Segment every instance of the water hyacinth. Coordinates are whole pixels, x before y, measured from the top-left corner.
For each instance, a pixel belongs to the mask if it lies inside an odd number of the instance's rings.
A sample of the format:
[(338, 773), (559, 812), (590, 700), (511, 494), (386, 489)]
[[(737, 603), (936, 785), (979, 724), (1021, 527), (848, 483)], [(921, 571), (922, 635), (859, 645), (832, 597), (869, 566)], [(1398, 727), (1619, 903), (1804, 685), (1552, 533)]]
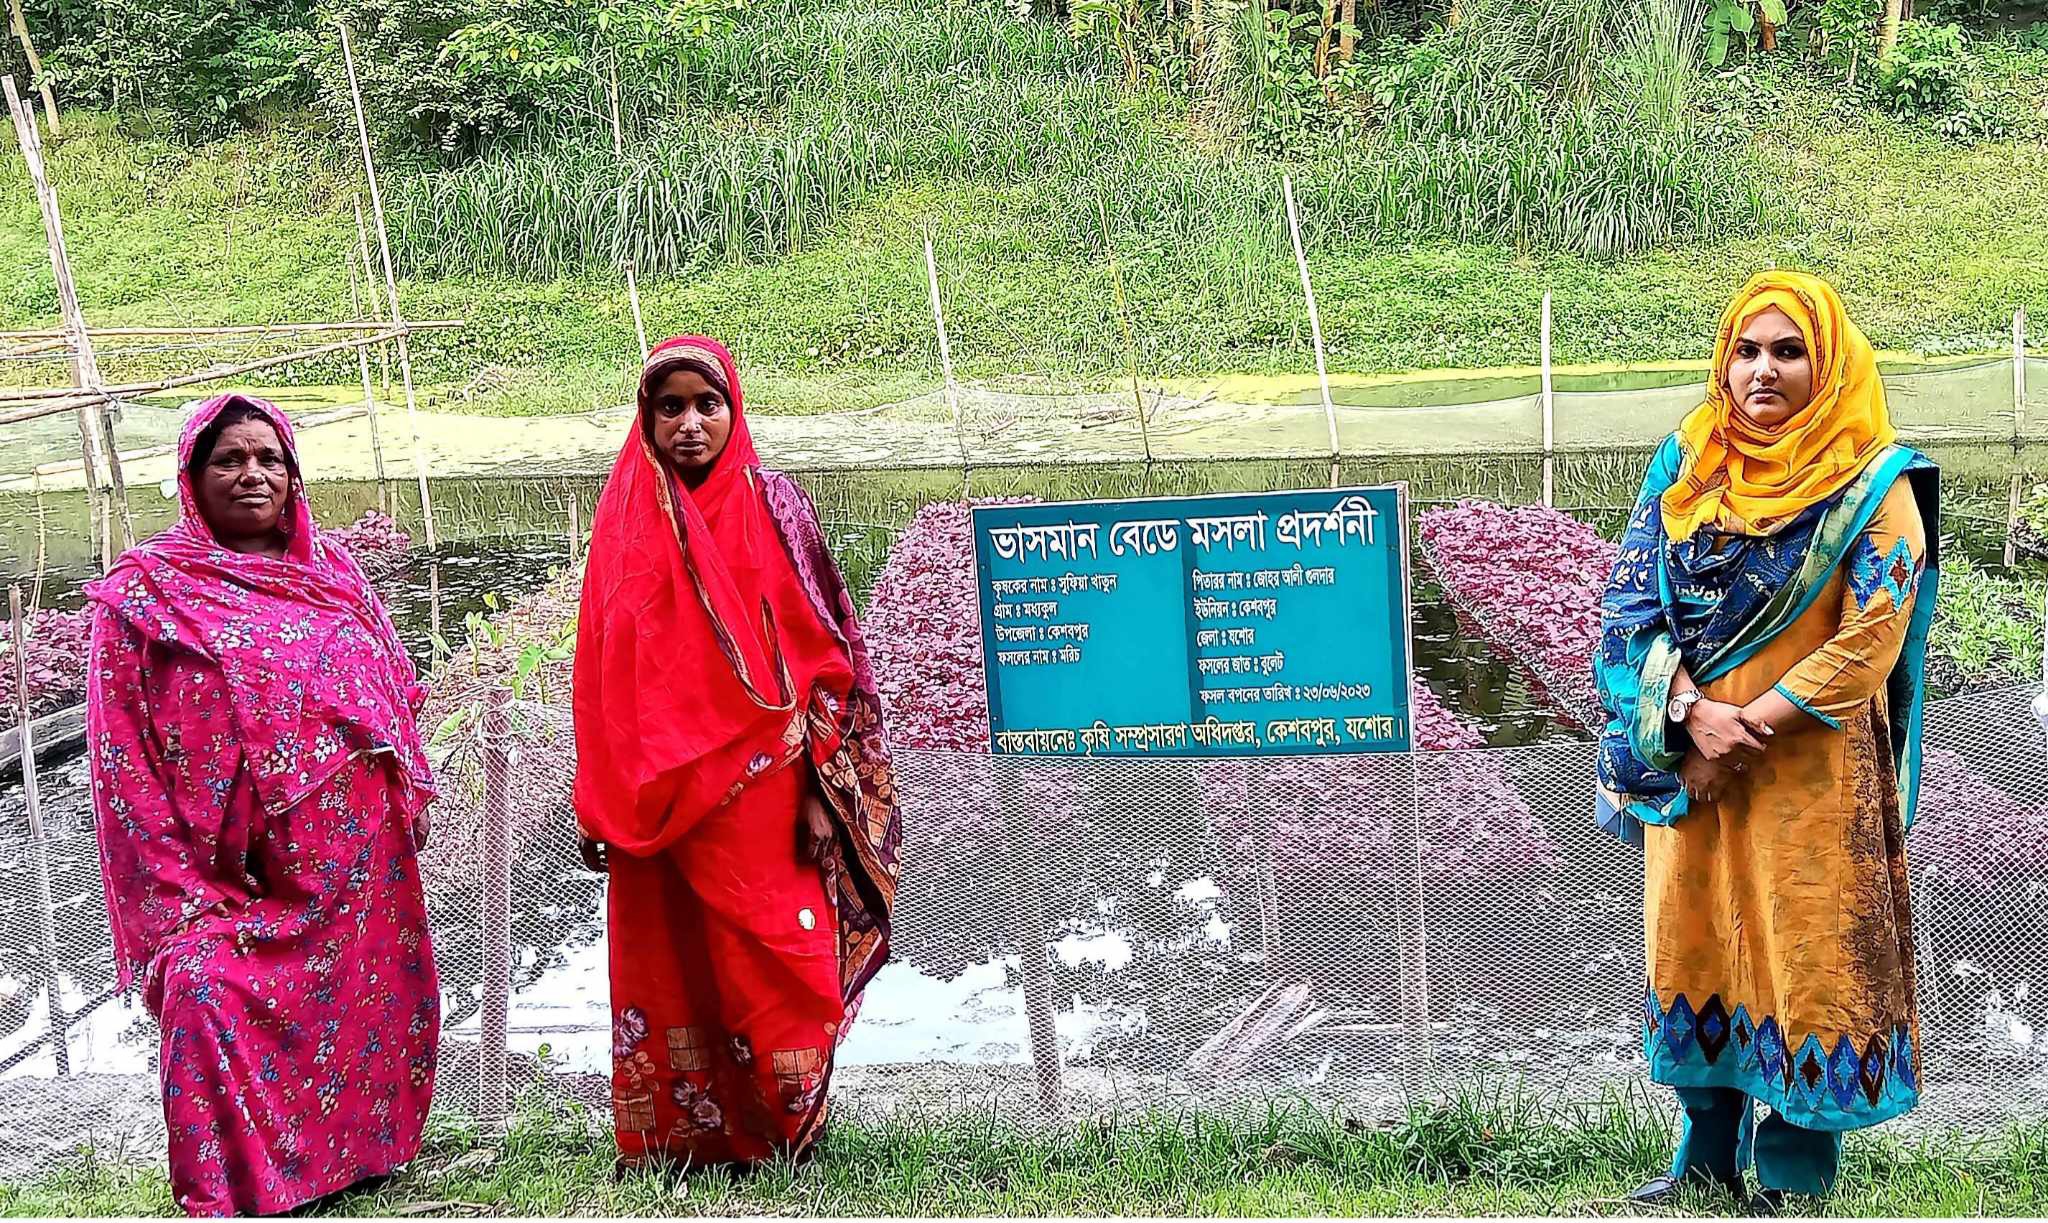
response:
[(864, 621), (891, 742), (895, 747), (930, 751), (985, 752), (989, 750), (985, 673), (981, 648), (971, 526), (971, 506), (1032, 503), (1036, 497), (933, 503), (922, 508), (898, 537), (875, 583), (875, 592)]
[(412, 538), (389, 516), (373, 509), (367, 511), (353, 524), (325, 532), (327, 540), (341, 544), (369, 576), (380, 576), (400, 564), (413, 546)]
[[(89, 608), (66, 611), (45, 609), (29, 618), (27, 660), (29, 702), (33, 716), (40, 717), (78, 703), (85, 695), (85, 666), (89, 650), (91, 615)], [(372, 509), (351, 525), (325, 532), (327, 541), (340, 543), (370, 577), (378, 577), (396, 568), (411, 549), (412, 538), (388, 516)], [(0, 726), (18, 722), (15, 667), (10, 634), (0, 635)]]
[(2048, 803), (2030, 806), (1974, 770), (1959, 754), (1942, 748), (1926, 747), (1916, 821), (1907, 844), (1917, 886), (1930, 891), (1986, 891), (2012, 887), (2033, 896), (2048, 896)]
[[(949, 502), (924, 506), (898, 538), (879, 576), (866, 624), (894, 747), (917, 754), (901, 759), (908, 864), (902, 882), (907, 897), (897, 950), (925, 969), (951, 975), (1010, 943), (1012, 870), (1004, 800), (1017, 809), (1042, 861), (1080, 865), (1094, 841), (1126, 841), (1125, 852), (1141, 850), (1180, 827), (1206, 828), (1221, 854), (1223, 874), (1243, 885), (1260, 858), (1254, 839), (1263, 831), (1306, 904), (1354, 904), (1412, 877), (1415, 856), (1407, 770), (1399, 757), (1192, 762), (1196, 809), (1133, 812), (1134, 795), (1116, 789), (1112, 773), (1071, 761), (1002, 761), (991, 758), (969, 503)], [(1549, 870), (1557, 860), (1549, 838), (1496, 759), (1475, 752), (1485, 744), (1478, 727), (1449, 710), (1427, 685), (1416, 683), (1411, 710), (1419, 750), (1474, 754), (1444, 759), (1444, 777), (1425, 786), (1423, 849), (1430, 879), (1452, 886), (1508, 871)]]
[(1464, 501), (1452, 507), (1426, 510), (1419, 519), (1419, 535), (1428, 562), (1447, 592), (1491, 642), (1530, 669), (1566, 713), (1585, 727), (1601, 723), (1589, 665), (1599, 639), (1601, 595), (1619, 548), (1570, 514), (1542, 506), (1507, 507), (1483, 501)]
[[(89, 609), (66, 611), (44, 609), (28, 617), (26, 660), (28, 698), (32, 716), (38, 718), (78, 703), (85, 695), (85, 662), (89, 646), (91, 615)], [(0, 636), (0, 727), (19, 723), (16, 667), (11, 632)]]

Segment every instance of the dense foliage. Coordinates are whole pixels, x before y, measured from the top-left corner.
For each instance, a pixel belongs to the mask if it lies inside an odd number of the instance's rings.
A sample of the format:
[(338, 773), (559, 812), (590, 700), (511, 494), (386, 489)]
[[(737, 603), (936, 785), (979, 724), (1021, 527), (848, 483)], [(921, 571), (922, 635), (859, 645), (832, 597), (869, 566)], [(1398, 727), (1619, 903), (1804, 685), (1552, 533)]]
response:
[(1343, 0), (1077, 0), (1054, 11), (1018, 11), (990, 2), (877, 9), (810, 0), (595, 0), (417, 0), (187, 0), (153, 8), (136, 1), (31, 0), (28, 18), (63, 99), (147, 114), (201, 138), (308, 105), (340, 148), (353, 121), (336, 29), (353, 29), (369, 118), (386, 150), (423, 171), (393, 184), (400, 254), (415, 271), (556, 276), (633, 257), (644, 271), (673, 272), (793, 253), (847, 208), (906, 186), (949, 180), (1066, 184), (1045, 222), (1079, 246), (1097, 242), (1097, 200), (1109, 200), (1118, 241), (1204, 235), (1270, 261), (1284, 252), (1274, 221), (1282, 166), (1298, 179), (1315, 243), (1433, 236), (1611, 257), (1752, 233), (1791, 202), (1758, 169), (1748, 115), (1761, 101), (1755, 73), (1830, 81), (1844, 108), (1892, 112), (1964, 141), (2039, 127), (2032, 99), (2002, 67), (2026, 47), (2023, 37), (1972, 35), (1936, 5), (1924, 19), (1886, 28), (1879, 0)]

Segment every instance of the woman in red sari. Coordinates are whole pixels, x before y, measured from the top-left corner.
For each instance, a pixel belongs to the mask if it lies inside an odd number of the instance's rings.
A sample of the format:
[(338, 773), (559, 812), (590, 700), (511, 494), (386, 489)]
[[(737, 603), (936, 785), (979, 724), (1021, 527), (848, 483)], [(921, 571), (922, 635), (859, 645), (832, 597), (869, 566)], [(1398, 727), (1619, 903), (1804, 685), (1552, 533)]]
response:
[(348, 552), (318, 530), (307, 504), (288, 420), (272, 404), (232, 394), (204, 403), (185, 426), (180, 447), (181, 518), (172, 528), (129, 551), (87, 593), (95, 605), (88, 679), (87, 740), (107, 903), (121, 985), (137, 985), (161, 1028), (160, 1069), (173, 1197), (191, 1215), (277, 1214), (391, 1172), (417, 1154), (434, 1080), (440, 997), (415, 853), (424, 840), (433, 784), (414, 720), (423, 692), (386, 613)]
[(878, 701), (855, 613), (806, 494), (785, 476), (762, 468), (747, 429), (736, 367), (723, 346), (702, 337), (677, 337), (654, 350), (641, 373), (638, 417), (597, 506), (580, 615), (573, 698), (578, 757), (574, 799), (587, 862), (608, 873), (615, 1130), (623, 1163), (747, 1164), (808, 1150), (823, 1129), (835, 1046), (846, 1034), (864, 987), (886, 959), (899, 830)]

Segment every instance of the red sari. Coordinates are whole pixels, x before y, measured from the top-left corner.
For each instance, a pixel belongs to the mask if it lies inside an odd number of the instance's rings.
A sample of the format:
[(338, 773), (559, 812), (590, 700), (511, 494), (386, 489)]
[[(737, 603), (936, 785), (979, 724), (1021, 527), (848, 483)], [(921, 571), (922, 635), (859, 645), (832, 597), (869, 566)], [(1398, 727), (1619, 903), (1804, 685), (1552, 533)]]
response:
[[(657, 347), (641, 376), (640, 413), (597, 507), (580, 614), (573, 704), (579, 755), (574, 802), (583, 833), (608, 845), (615, 1128), (622, 1157), (744, 1164), (809, 1147), (823, 1128), (833, 1055), (867, 982), (886, 958), (899, 833), (877, 699), (854, 612), (806, 497), (787, 478), (761, 469), (744, 418), (736, 367), (722, 346), (686, 336)], [(649, 386), (679, 365), (720, 372), (730, 400), (732, 433), (711, 474), (687, 489), (660, 463), (645, 433)], [(800, 802), (813, 789), (824, 799), (836, 835), (822, 865), (799, 852)]]

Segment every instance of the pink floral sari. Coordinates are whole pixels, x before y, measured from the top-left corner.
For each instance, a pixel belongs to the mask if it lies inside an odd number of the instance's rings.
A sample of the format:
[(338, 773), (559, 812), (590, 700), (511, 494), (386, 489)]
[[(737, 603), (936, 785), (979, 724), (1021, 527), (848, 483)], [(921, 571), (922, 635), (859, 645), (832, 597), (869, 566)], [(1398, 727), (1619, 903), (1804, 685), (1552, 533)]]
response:
[[(284, 514), (290, 549), (281, 560), (221, 548), (199, 515), (191, 482), (180, 474), (181, 521), (125, 554), (88, 592), (94, 608), (86, 725), (107, 904), (122, 984), (139, 986), (161, 1029), (160, 1067), (172, 1186), (178, 1204), (192, 1215), (278, 1213), (396, 1168), (417, 1153), (434, 1080), (440, 999), (415, 851), (433, 784), (414, 720), (423, 693), (387, 615), (351, 557), (315, 525), (295, 474)], [(200, 433), (227, 408), (242, 402), (262, 410), (292, 451), (290, 423), (271, 404), (227, 395), (204, 404), (185, 428), (179, 452), (181, 474)]]

